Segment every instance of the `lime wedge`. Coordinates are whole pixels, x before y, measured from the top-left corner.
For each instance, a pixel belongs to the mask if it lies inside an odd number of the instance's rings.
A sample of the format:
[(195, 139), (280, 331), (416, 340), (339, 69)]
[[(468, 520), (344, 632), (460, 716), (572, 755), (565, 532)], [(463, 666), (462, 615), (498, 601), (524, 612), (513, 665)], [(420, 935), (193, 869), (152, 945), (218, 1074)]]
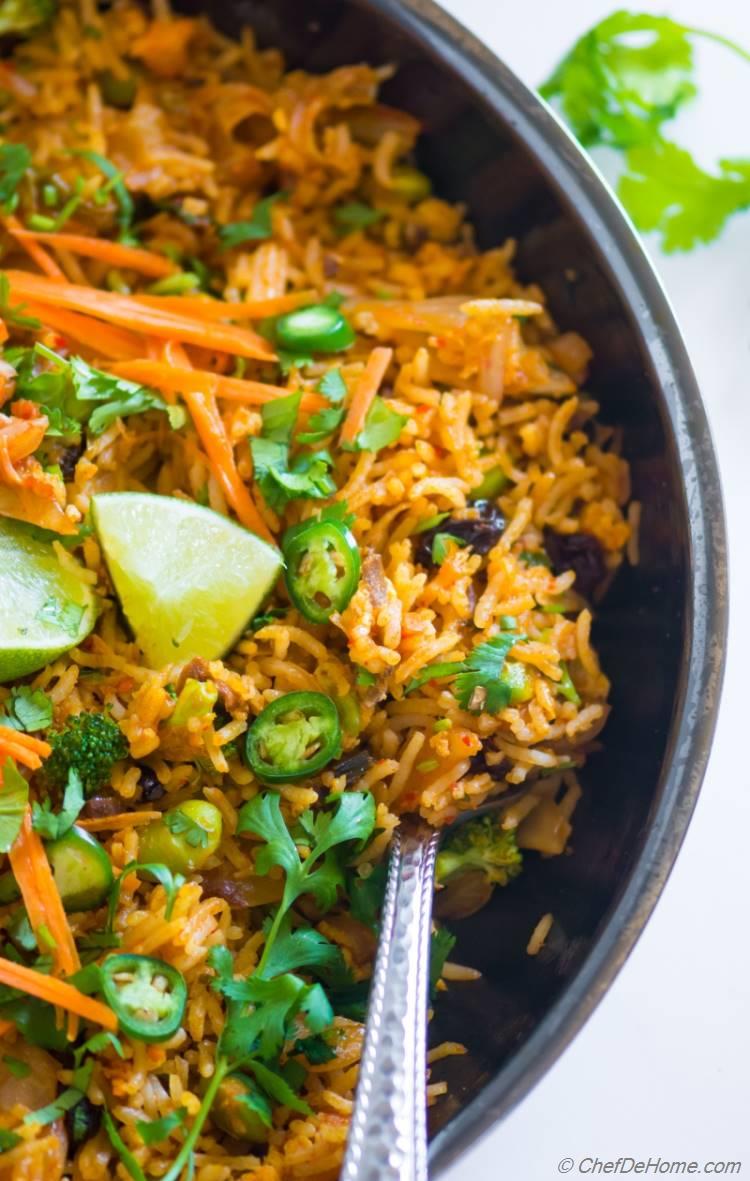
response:
[(71, 567), (61, 565), (51, 543), (36, 539), (25, 525), (0, 517), (0, 683), (34, 672), (80, 643), (94, 627), (97, 611), (96, 599), (89, 586), (76, 572), (81, 569), (71, 557)]
[(283, 564), (279, 550), (219, 513), (189, 501), (146, 493), (108, 493), (92, 497), (93, 520), (117, 595), (138, 643), (151, 667), (158, 668), (198, 656), (209, 660), (222, 656), (235, 642), (271, 590)]

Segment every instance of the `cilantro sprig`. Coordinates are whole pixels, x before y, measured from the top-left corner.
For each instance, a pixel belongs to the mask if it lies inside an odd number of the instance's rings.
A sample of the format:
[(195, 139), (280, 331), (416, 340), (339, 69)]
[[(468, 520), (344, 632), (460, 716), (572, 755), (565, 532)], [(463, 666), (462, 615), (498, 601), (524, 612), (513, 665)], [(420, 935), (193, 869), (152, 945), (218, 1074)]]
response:
[(254, 468), (254, 477), (268, 505), (276, 511), (282, 511), (290, 500), (301, 498), (324, 499), (335, 493), (336, 486), (330, 473), (333, 461), (327, 451), (300, 451), (291, 456), (291, 441), (301, 399), (301, 391), (263, 405), (262, 410), (262, 434), (249, 439)]
[(250, 219), (226, 224), (220, 228), (219, 233), (222, 249), (227, 250), (238, 246), (250, 241), (260, 241), (268, 239), (272, 234), (272, 216), (273, 206), (278, 202), (285, 199), (290, 195), (287, 191), (279, 191), (264, 198), (257, 202), (253, 209)]
[(60, 811), (55, 814), (50, 800), (46, 799), (40, 804), (35, 801), (32, 806), (32, 826), (44, 839), (53, 841), (59, 839), (73, 826), (85, 803), (85, 797), (81, 777), (74, 768), (70, 768)]
[(476, 646), (464, 660), (438, 663), (426, 666), (406, 686), (405, 693), (411, 693), (429, 681), (451, 677), (455, 678), (453, 688), (459, 705), (470, 712), (496, 713), (508, 706), (511, 696), (511, 688), (501, 678), (508, 653), (523, 637), (515, 631), (508, 631)]
[(33, 348), (18, 347), (6, 350), (4, 357), (17, 371), (15, 396), (31, 401), (38, 405), (50, 422), (46, 433), (51, 437), (78, 439), (84, 426), (92, 436), (102, 434), (118, 417), (123, 418), (155, 409), (165, 412), (173, 429), (178, 429), (187, 421), (183, 407), (168, 404), (155, 391), (96, 369), (79, 357), (65, 358), (38, 342)]
[[(327, 1052), (319, 1042), (333, 1020), (333, 1009), (323, 986), (317, 981), (310, 983), (297, 974), (301, 968), (340, 983), (350, 983), (340, 950), (314, 930), (293, 930), (290, 908), (302, 894), (312, 894), (323, 908), (330, 906), (344, 880), (342, 865), (347, 851), (360, 848), (373, 832), (376, 808), (371, 794), (350, 792), (340, 798), (334, 810), (303, 813), (293, 834), (281, 814), (279, 796), (267, 791), (240, 808), (237, 833), (252, 833), (264, 842), (256, 855), (256, 872), (264, 874), (277, 865), (286, 872), (282, 899), (267, 927), (263, 954), (255, 972), (248, 978), (235, 978), (233, 954), (224, 946), (210, 950), (208, 961), (215, 974), (212, 986), (227, 1002), (227, 1018), (219, 1041), (214, 1071), (198, 1111), (163, 1181), (177, 1181), (192, 1163), (194, 1149), (223, 1080), (231, 1071), (241, 1069), (252, 1074), (261, 1090), (273, 1100), (302, 1114), (310, 1114), (310, 1108), (296, 1093), (305, 1073), (293, 1059), (282, 1066), (278, 1058), (286, 1043), (294, 1039), (294, 1052), (319, 1055)], [(104, 1128), (134, 1181), (146, 1181), (142, 1169), (125, 1144), (110, 1113), (104, 1111)], [(142, 1138), (166, 1136), (178, 1125), (161, 1121), (138, 1128)], [(303, 860), (300, 846), (308, 851)]]
[(750, 54), (731, 40), (707, 30), (684, 25), (665, 16), (617, 11), (590, 29), (579, 39), (539, 90), (545, 98), (556, 101), (575, 135), (585, 147), (608, 146), (624, 152), (626, 166), (617, 190), (639, 230), (660, 232), (664, 251), (687, 250), (717, 237), (732, 214), (750, 207), (750, 159), (720, 159), (714, 172), (699, 168), (688, 151), (663, 136), (663, 128), (698, 92), (694, 74), (694, 40), (711, 40), (750, 62)]
[(6, 714), (0, 714), (0, 724), (8, 728), (30, 733), (48, 728), (52, 724), (53, 716), (52, 701), (43, 690), (34, 690), (28, 685), (13, 687), (9, 700), (5, 704)]

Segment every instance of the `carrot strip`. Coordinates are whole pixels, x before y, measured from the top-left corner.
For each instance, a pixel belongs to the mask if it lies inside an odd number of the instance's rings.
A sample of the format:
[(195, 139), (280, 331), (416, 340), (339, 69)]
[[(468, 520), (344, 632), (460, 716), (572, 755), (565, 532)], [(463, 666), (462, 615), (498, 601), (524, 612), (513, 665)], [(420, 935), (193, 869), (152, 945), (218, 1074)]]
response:
[[(138, 359), (130, 361), (108, 365), (108, 370), (116, 375), (157, 389), (164, 393), (181, 393), (209, 390), (215, 395), (229, 401), (247, 405), (262, 405), (295, 392), (287, 388), (245, 379), (233, 378), (199, 369), (186, 369), (150, 359)], [(302, 409), (309, 410), (319, 409), (326, 404), (326, 400), (317, 394), (305, 393), (301, 402)]]
[(65, 281), (65, 276), (63, 271), (42, 246), (30, 239), (21, 239), (20, 235), (23, 231), (23, 227), (16, 217), (12, 215), (7, 215), (2, 220), (9, 233), (20, 242), (30, 257), (45, 274), (57, 282), (61, 280)]
[(70, 338), (89, 349), (98, 356), (110, 359), (135, 358), (143, 355), (144, 347), (143, 338), (127, 329), (105, 323), (82, 314), (29, 301), (24, 304), (24, 313), (41, 321), (43, 325)]
[(59, 892), (40, 837), (32, 828), (31, 809), (27, 808), (19, 834), (9, 852), (10, 864), (24, 902), (31, 926), (35, 933), (44, 925), (55, 943), (53, 954), (56, 970), (65, 975), (71, 975), (80, 968), (80, 962), (74, 938), (68, 924)]
[(94, 832), (128, 826), (137, 826), (146, 824), (152, 821), (161, 819), (162, 813), (158, 811), (120, 812), (109, 816), (87, 819), (80, 819), (76, 821), (77, 826), (85, 829), (90, 832)]
[[(45, 742), (29, 735), (5, 726), (0, 725), (0, 759), (3, 763), (8, 756), (31, 770), (37, 770), (41, 765), (42, 758), (48, 757), (51, 752), (51, 747)], [(2, 782), (2, 770), (0, 766), (0, 785)]]
[(368, 411), (378, 391), (392, 358), (393, 349), (385, 347), (375, 347), (371, 353), (364, 370), (357, 383), (340, 434), (340, 443), (353, 443), (359, 433), (364, 427)]
[(113, 1032), (118, 1029), (118, 1020), (115, 1014), (108, 1006), (87, 996), (71, 984), (4, 958), (0, 957), (0, 983), (27, 993), (49, 1003), (64, 1009), (86, 1020), (99, 1025)]
[[(195, 428), (213, 471), (223, 490), (227, 500), (244, 526), (275, 545), (274, 539), (256, 506), (248, 489), (240, 477), (236, 467), (233, 450), (218, 409), (215, 394), (204, 390), (192, 390), (184, 392), (183, 396), (191, 415)], [(163, 349), (166, 360), (182, 369), (190, 369), (190, 361), (183, 347), (175, 342), (171, 342)]]
[(207, 296), (162, 296), (138, 294), (134, 298), (144, 305), (190, 316), (196, 319), (227, 320), (263, 319), (268, 316), (275, 316), (315, 302), (319, 297), (314, 290), (307, 290), (261, 300), (250, 300), (238, 302), (223, 301)]
[(275, 355), (265, 340), (249, 329), (239, 326), (215, 322), (205, 322), (143, 304), (134, 298), (69, 283), (57, 283), (45, 278), (22, 271), (8, 270), (7, 274), (11, 294), (21, 298), (89, 314), (96, 319), (104, 320), (163, 339), (181, 341), (264, 361), (275, 360)]
[(150, 251), (101, 238), (80, 234), (61, 232), (40, 232), (22, 228), (13, 235), (21, 242), (33, 241), (48, 245), (57, 250), (66, 250), (72, 253), (109, 263), (112, 267), (120, 267), (136, 271), (148, 276), (156, 278), (166, 277), (175, 273), (178, 269), (170, 259)]

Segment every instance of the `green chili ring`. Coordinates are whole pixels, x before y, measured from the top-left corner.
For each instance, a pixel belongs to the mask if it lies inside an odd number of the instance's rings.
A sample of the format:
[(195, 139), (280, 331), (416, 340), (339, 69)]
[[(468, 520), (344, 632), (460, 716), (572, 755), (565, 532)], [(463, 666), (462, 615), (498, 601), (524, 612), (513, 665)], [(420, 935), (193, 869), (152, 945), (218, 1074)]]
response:
[(283, 783), (314, 776), (341, 753), (341, 729), (338, 711), (332, 699), (322, 693), (300, 691), (283, 695), (269, 704), (254, 721), (247, 732), (245, 749), (247, 763), (258, 778), (267, 783)]
[(181, 1026), (187, 1001), (187, 985), (181, 972), (158, 958), (123, 953), (109, 956), (101, 966), (101, 990), (104, 998), (118, 1018), (121, 1031), (138, 1040), (145, 1042), (157, 1042), (166, 1040), (174, 1035)]
[(315, 624), (326, 623), (334, 612), (340, 612), (347, 606), (358, 586), (361, 567), (360, 553), (355, 539), (349, 529), (341, 522), (312, 520), (289, 528), (282, 540), (282, 550), (286, 564), (285, 579), (290, 599), (306, 619)]
[(292, 350), (309, 350), (326, 353), (335, 353), (347, 349), (355, 340), (354, 330), (338, 309), (325, 305), (312, 305), (287, 313), (276, 320), (275, 327), (275, 338), (282, 347)]

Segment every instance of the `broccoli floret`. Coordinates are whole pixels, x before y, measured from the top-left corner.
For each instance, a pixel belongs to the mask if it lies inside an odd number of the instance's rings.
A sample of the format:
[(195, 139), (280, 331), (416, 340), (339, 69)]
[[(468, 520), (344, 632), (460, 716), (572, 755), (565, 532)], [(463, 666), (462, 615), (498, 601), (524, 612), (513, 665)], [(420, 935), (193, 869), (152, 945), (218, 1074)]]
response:
[(517, 845), (514, 831), (501, 829), (494, 817), (486, 815), (462, 824), (440, 850), (436, 863), (436, 880), (442, 884), (459, 871), (482, 869), (490, 882), (503, 885), (519, 874), (522, 867), (522, 855)]
[(52, 17), (55, 11), (55, 0), (0, 0), (0, 35), (14, 34), (18, 35), (27, 34)]
[(83, 712), (70, 718), (64, 729), (51, 732), (47, 737), (53, 751), (44, 764), (44, 774), (50, 785), (63, 789), (67, 782), (69, 770), (73, 769), (79, 773), (85, 792), (89, 795), (109, 781), (114, 764), (128, 754), (128, 743), (115, 721), (105, 714)]

